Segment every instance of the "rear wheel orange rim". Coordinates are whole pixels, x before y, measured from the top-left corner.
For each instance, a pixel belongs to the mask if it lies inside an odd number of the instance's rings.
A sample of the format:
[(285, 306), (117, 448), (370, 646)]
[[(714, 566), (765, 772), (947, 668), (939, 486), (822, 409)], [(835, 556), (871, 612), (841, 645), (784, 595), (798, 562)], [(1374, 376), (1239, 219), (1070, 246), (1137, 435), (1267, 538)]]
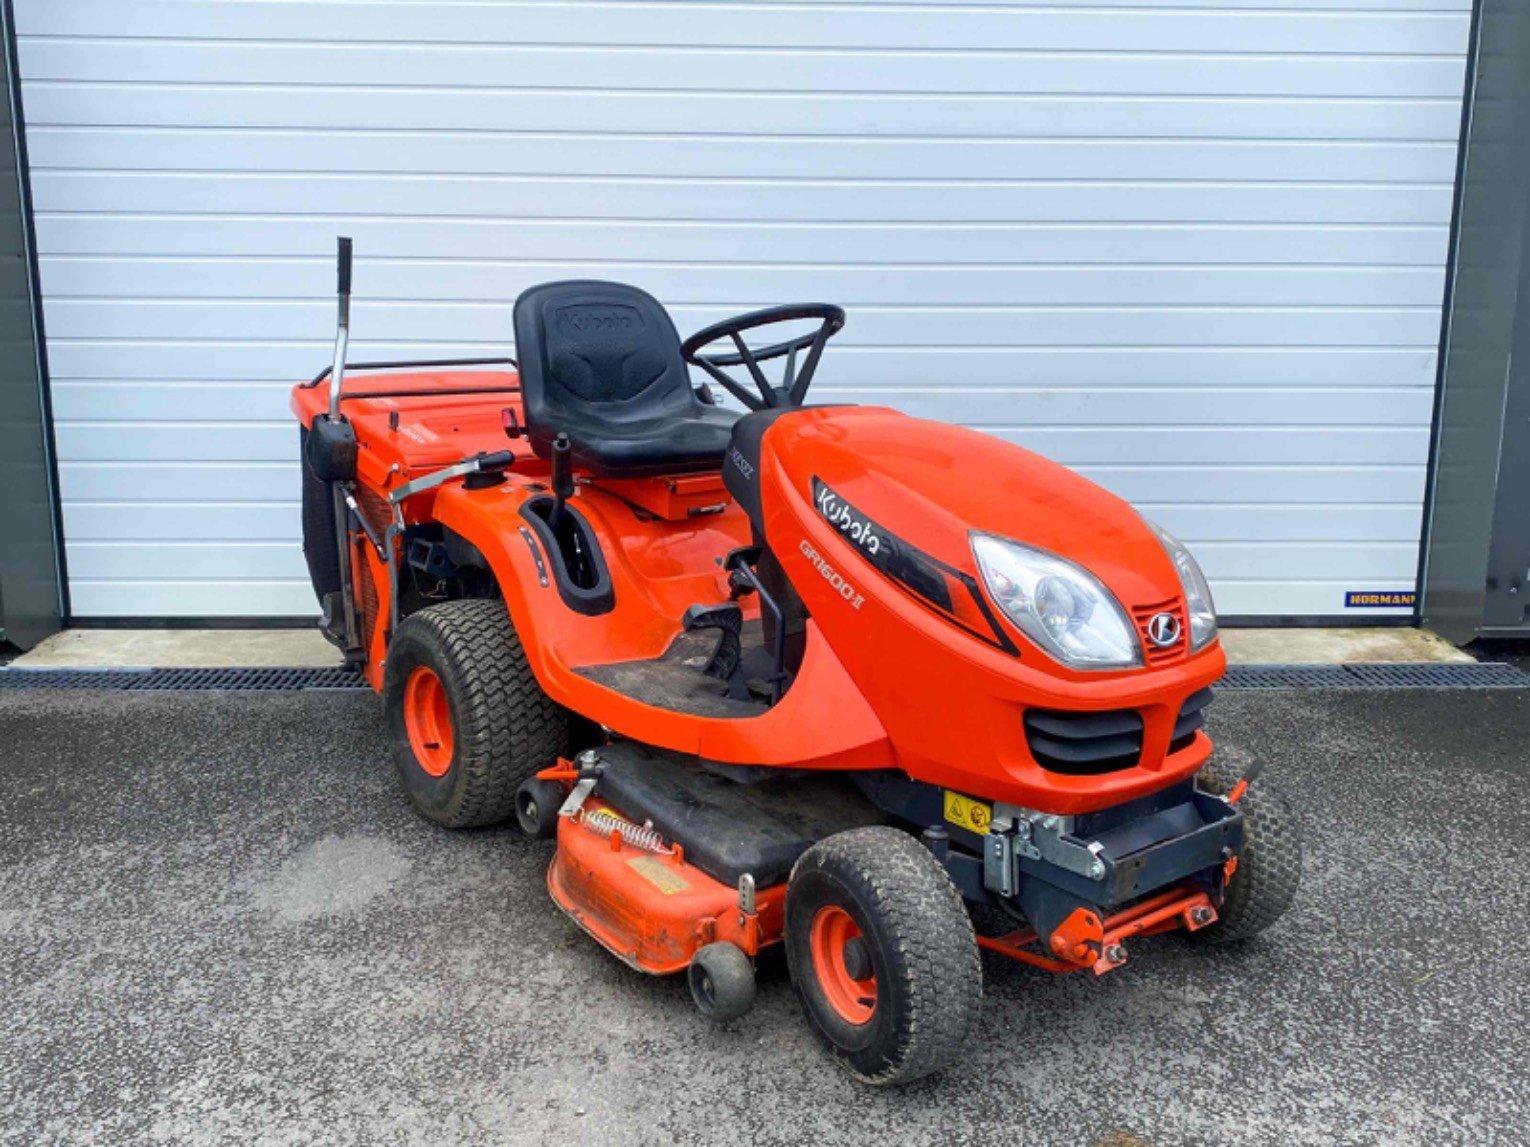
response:
[(439, 677), (432, 669), (422, 665), (414, 668), (406, 683), (403, 698), (403, 711), (405, 726), (413, 753), (422, 770), (432, 777), (441, 777), (450, 769), (453, 755), (453, 732), (450, 708), (445, 688)]
[(835, 905), (826, 905), (818, 910), (811, 923), (810, 946), (815, 976), (831, 1009), (847, 1023), (858, 1025), (868, 1022), (876, 1012), (877, 982), (868, 947), (858, 926), (848, 912)]

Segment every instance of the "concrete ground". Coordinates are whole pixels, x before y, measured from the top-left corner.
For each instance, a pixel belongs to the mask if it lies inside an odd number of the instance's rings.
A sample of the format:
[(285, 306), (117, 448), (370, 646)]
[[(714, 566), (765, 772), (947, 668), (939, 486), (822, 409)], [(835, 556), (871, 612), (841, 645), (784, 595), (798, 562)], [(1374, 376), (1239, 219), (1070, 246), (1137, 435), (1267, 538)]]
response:
[(241, 667), (323, 667), (341, 664), (337, 651), (316, 628), (274, 628), (258, 629), (71, 629), (55, 634), (16, 659), (15, 664), (27, 668), (132, 667), (214, 668)]
[(0, 1141), (20, 1144), (381, 1143), (1216, 1144), (1522, 1143), (1530, 1111), (1525, 963), (1530, 855), (1530, 691), (1403, 693), (1221, 693), (1212, 730), (1230, 748), (1263, 755), (1307, 822), (1306, 885), (1292, 916), (1241, 950), (1199, 950), (1168, 936), (1132, 943), (1132, 963), (1108, 976), (1057, 977), (986, 957), (986, 1007), (966, 1059), (943, 1075), (898, 1091), (869, 1091), (830, 1066), (801, 1018), (780, 959), (764, 960), (757, 1009), (720, 1030), (698, 1017), (680, 981), (644, 979), (599, 950), (551, 905), (542, 885), (550, 848), (506, 829), (450, 834), (415, 818), (394, 787), (371, 695), (0, 692)]
[[(340, 663), (336, 651), (315, 628), (238, 630), (198, 629), (73, 629), (56, 634), (15, 660), (18, 666), (30, 668), (131, 667), (323, 667)], [(1386, 627), (1329, 628), (1224, 629), (1220, 637), (1231, 663), (1470, 662), (1473, 657), (1424, 629)]]

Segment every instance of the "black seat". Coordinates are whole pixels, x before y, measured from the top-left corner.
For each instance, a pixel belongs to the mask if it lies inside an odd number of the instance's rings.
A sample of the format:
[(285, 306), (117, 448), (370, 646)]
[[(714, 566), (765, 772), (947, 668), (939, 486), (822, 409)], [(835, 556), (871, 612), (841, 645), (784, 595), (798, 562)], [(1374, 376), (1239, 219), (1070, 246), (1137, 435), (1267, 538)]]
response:
[(650, 295), (634, 287), (611, 282), (576, 280), (542, 284), (519, 295), (513, 316), (528, 436), (538, 456), (550, 457), (551, 444), (560, 432), (569, 435), (574, 466), (600, 476), (623, 477), (719, 470), (737, 416), (700, 401), (692, 387), (677, 332), (663, 307)]

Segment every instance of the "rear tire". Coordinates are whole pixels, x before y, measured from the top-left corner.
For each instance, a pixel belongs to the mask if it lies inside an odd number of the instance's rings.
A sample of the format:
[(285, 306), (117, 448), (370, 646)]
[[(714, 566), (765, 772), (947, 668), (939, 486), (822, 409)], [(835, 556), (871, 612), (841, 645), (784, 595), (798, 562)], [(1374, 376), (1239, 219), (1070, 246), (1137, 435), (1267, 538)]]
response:
[(788, 887), (786, 911), (786, 947), (793, 983), (808, 1019), (842, 1066), (863, 1082), (881, 1085), (904, 1084), (944, 1068), (960, 1055), (979, 1010), (982, 993), (981, 965), (972, 927), (961, 898), (946, 871), (918, 841), (895, 828), (869, 826), (832, 835), (809, 849), (795, 864)]
[(445, 827), (458, 828), (495, 824), (514, 814), (517, 788), (537, 771), (551, 765), (568, 750), (569, 714), (539, 688), (502, 601), (462, 600), (433, 605), (409, 616), (400, 625), (388, 649), (382, 690), (394, 762), (411, 803), (423, 816)]
[[(1186, 935), (1196, 942), (1218, 945), (1243, 941), (1264, 931), (1288, 912), (1300, 883), (1302, 859), (1301, 833), (1293, 811), (1280, 790), (1263, 774), (1252, 781), (1237, 807), (1245, 817), (1245, 842), (1215, 923)], [(1203, 790), (1219, 795), (1227, 795), (1242, 777), (1247, 762), (1217, 753), (1197, 774), (1197, 783)]]

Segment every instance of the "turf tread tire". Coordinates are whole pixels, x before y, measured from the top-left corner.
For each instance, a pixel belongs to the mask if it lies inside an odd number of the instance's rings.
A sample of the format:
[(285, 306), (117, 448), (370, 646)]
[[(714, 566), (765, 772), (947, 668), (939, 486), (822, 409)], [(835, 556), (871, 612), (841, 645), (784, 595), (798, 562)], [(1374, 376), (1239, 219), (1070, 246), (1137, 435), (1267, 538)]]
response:
[[(963, 1051), (982, 1005), (982, 967), (973, 929), (961, 897), (945, 870), (923, 845), (899, 829), (879, 826), (848, 830), (823, 839), (802, 855), (792, 870), (787, 897), (787, 956), (795, 989), (812, 1026), (845, 1068), (861, 1081), (876, 1085), (899, 1085), (927, 1076), (951, 1064)], [(820, 1020), (809, 940), (812, 913), (824, 902), (815, 885), (825, 881), (840, 885), (871, 919), (857, 919), (872, 946), (878, 977), (878, 1013), (891, 1006), (888, 1038), (879, 1046), (852, 1052), (838, 1044)], [(882, 976), (890, 976), (893, 984), (883, 985)], [(837, 901), (857, 916), (851, 904)]]
[[(569, 739), (569, 712), (545, 694), (531, 671), (525, 652), (502, 601), (483, 599), (440, 603), (415, 612), (402, 622), (389, 647), (383, 691), (395, 761), (413, 805), (427, 818), (451, 829), (497, 824), (515, 815), (515, 796), (522, 782), (566, 753)], [(451, 709), (454, 741), (452, 765), (442, 778), (429, 778), (416, 762), (404, 728), (402, 698), (408, 674), (422, 662), (434, 670), (444, 683)]]
[[(1262, 933), (1286, 913), (1294, 901), (1301, 879), (1302, 841), (1295, 815), (1283, 793), (1263, 774), (1251, 783), (1237, 806), (1245, 818), (1245, 845), (1214, 924), (1187, 935), (1196, 942), (1214, 945), (1237, 943)], [(1217, 795), (1227, 795), (1243, 776), (1248, 762), (1232, 754), (1217, 753), (1196, 775), (1200, 788)]]

